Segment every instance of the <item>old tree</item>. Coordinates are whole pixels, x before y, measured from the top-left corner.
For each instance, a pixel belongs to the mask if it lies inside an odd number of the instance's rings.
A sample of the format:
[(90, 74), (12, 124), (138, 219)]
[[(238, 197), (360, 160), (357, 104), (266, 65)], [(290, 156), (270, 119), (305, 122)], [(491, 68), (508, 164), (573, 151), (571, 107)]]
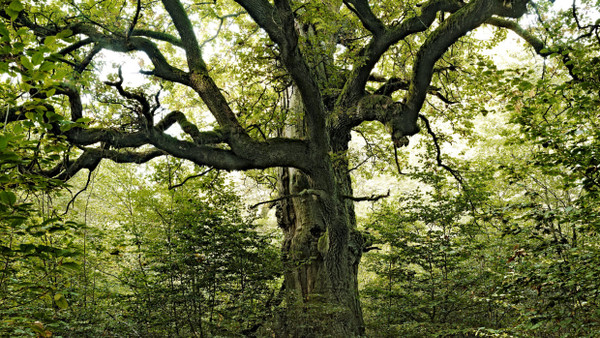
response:
[[(365, 332), (356, 278), (361, 255), (367, 244), (355, 225), (354, 202), (362, 198), (353, 194), (348, 151), (352, 130), (368, 123), (383, 124), (395, 148), (406, 145), (409, 137), (419, 132), (419, 120), (427, 121), (426, 104), (442, 109), (474, 94), (461, 95), (461, 87), (478, 80), (468, 68), (477, 62), (470, 53), (498, 41), (506, 30), (513, 30), (541, 56), (552, 54), (532, 30), (519, 27), (516, 20), (527, 12), (529, 0), (478, 0), (380, 1), (354, 0), (299, 1), (279, 0), (196, 1), (178, 0), (147, 1), (118, 0), (47, 1), (3, 0), (0, 12), (1, 55), (0, 70), (3, 74), (1, 123), (28, 136), (20, 159), (9, 158), (20, 172), (64, 182), (81, 170), (93, 171), (103, 158), (122, 163), (143, 163), (164, 155), (185, 159), (197, 165), (226, 170), (278, 169), (277, 218), (284, 235), (282, 252), (285, 299), (281, 305), (280, 335), (330, 334), (336, 336), (356, 336)], [(115, 52), (138, 61), (143, 80), (130, 81), (132, 71), (115, 67)], [(488, 41), (475, 42), (469, 33), (481, 26), (495, 27)], [(548, 3), (534, 4), (538, 14)], [(2, 138), (4, 147), (17, 139)], [(568, 52), (561, 61), (569, 68)]]

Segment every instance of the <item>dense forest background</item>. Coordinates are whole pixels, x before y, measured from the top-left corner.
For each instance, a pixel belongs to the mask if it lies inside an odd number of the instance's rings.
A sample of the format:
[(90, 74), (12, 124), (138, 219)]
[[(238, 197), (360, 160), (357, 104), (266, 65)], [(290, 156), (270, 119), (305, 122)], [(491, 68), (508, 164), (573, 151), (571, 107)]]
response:
[[(470, 55), (453, 65), (452, 82), (460, 91), (460, 102), (451, 97), (425, 106), (419, 135), (411, 138), (409, 146), (395, 149), (384, 126), (371, 121), (354, 129), (348, 157), (356, 196), (368, 196), (357, 202), (358, 227), (367, 242), (359, 273), (359, 287), (368, 337), (500, 336), (565, 337), (595, 337), (600, 330), (600, 97), (600, 23), (594, 19), (600, 4), (593, 0), (550, 12), (551, 2), (539, 1), (540, 9), (524, 17), (525, 24), (543, 32), (549, 47), (536, 56), (521, 38), (496, 28), (484, 27), (465, 37), (450, 53)], [(230, 172), (198, 166), (177, 158), (159, 158), (142, 165), (120, 164), (104, 160), (94, 171), (82, 171), (66, 182), (23, 169), (53, 161), (70, 146), (38, 136), (49, 121), (34, 117), (15, 123), (0, 123), (0, 336), (65, 337), (145, 337), (272, 336), (274, 318), (282, 301), (281, 235), (275, 220), (275, 202), (261, 203), (277, 198), (277, 169)], [(5, 75), (45, 65), (33, 56), (1, 60), (0, 69)], [(14, 31), (1, 24), (2, 47), (28, 32)], [(15, 83), (1, 76), (3, 100), (13, 95)], [(21, 12), (17, 0), (3, 15)], [(333, 310), (310, 308), (317, 315)], [(118, 62), (107, 57), (104, 63)]]

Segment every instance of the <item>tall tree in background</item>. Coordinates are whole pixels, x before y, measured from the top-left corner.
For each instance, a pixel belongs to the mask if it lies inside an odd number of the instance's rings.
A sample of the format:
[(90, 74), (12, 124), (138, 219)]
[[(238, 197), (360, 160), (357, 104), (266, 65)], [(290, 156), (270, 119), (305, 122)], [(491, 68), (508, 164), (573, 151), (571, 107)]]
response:
[[(26, 147), (12, 169), (65, 181), (81, 170), (94, 170), (102, 159), (139, 164), (160, 156), (173, 156), (216, 169), (237, 170), (280, 168), (278, 218), (284, 234), (283, 250), (285, 289), (289, 296), (283, 306), (281, 335), (315, 335), (354, 336), (365, 331), (358, 294), (357, 271), (365, 243), (356, 226), (353, 202), (364, 198), (353, 196), (347, 152), (352, 130), (371, 120), (385, 125), (396, 148), (407, 144), (407, 138), (419, 132), (418, 119), (429, 95), (443, 104), (452, 104), (457, 88), (453, 83), (476, 81), (457, 77), (458, 64), (465, 60), (464, 52), (444, 55), (467, 34), (484, 23), (510, 29), (524, 37), (541, 56), (553, 53), (514, 20), (525, 14), (528, 0), (433, 0), (422, 2), (405, 1), (329, 0), (325, 1), (251, 0), (202, 2), (170, 0), (155, 1), (34, 1), (3, 0), (0, 15), (1, 48), (0, 71), (11, 76), (2, 85), (3, 108), (0, 118), (10, 135), (26, 133), (33, 145)], [(135, 56), (143, 66), (146, 82), (133, 89), (126, 88), (122, 70), (102, 83), (107, 59), (100, 57), (105, 49)], [(20, 137), (3, 137), (0, 147), (18, 147)], [(223, 53), (206, 61), (203, 57), (203, 47), (212, 46), (210, 53)], [(184, 132), (177, 137), (167, 130), (176, 124)], [(205, 111), (213, 115), (214, 123), (202, 117)]]

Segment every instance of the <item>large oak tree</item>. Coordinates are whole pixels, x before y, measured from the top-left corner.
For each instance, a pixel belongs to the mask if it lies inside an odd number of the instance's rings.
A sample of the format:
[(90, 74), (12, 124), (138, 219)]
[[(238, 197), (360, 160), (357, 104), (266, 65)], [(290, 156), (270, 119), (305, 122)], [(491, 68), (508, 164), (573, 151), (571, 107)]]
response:
[[(65, 181), (83, 169), (94, 170), (102, 159), (139, 164), (161, 156), (173, 156), (215, 169), (238, 170), (278, 168), (278, 222), (285, 236), (282, 251), (285, 299), (281, 305), (280, 334), (294, 336), (324, 335), (355, 336), (364, 333), (357, 278), (358, 265), (367, 244), (357, 229), (353, 202), (363, 199), (353, 195), (348, 154), (351, 131), (372, 120), (385, 126), (395, 147), (406, 145), (409, 137), (419, 132), (419, 117), (427, 121), (422, 109), (429, 96), (448, 106), (457, 97), (448, 88), (431, 82), (455, 81), (458, 61), (444, 55), (470, 32), (485, 24), (515, 31), (543, 57), (550, 54), (540, 39), (517, 25), (517, 19), (526, 13), (529, 0), (478, 0), (380, 1), (354, 0), (297, 1), (283, 0), (192, 1), (168, 0), (157, 1), (137, 0), (36, 1), (3, 0), (0, 15), (1, 48), (0, 69), (6, 76), (1, 94), (6, 105), (0, 113), (0, 121), (14, 130), (28, 132), (28, 139), (36, 141), (14, 163), (18, 171)], [(129, 89), (121, 68), (102, 83), (110, 61), (105, 50), (131, 55), (141, 60), (145, 82)], [(205, 122), (208, 111), (215, 121)], [(177, 124), (181, 134), (172, 131)]]

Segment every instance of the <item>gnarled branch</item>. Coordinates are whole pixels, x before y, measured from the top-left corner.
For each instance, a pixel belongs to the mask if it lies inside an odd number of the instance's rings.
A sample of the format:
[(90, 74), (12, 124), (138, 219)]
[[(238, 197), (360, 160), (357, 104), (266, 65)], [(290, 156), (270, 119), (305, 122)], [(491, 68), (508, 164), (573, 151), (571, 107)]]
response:
[(393, 28), (386, 28), (385, 33), (374, 36), (368, 45), (361, 53), (363, 57), (353, 68), (354, 69), (348, 80), (338, 101), (339, 107), (348, 107), (353, 105), (363, 96), (365, 86), (374, 67), (384, 53), (394, 44), (410, 35), (427, 30), (431, 25), (435, 19), (437, 13), (441, 11), (448, 12), (455, 12), (464, 5), (458, 0), (430, 0), (421, 7), (421, 14), (406, 20), (399, 25)]

